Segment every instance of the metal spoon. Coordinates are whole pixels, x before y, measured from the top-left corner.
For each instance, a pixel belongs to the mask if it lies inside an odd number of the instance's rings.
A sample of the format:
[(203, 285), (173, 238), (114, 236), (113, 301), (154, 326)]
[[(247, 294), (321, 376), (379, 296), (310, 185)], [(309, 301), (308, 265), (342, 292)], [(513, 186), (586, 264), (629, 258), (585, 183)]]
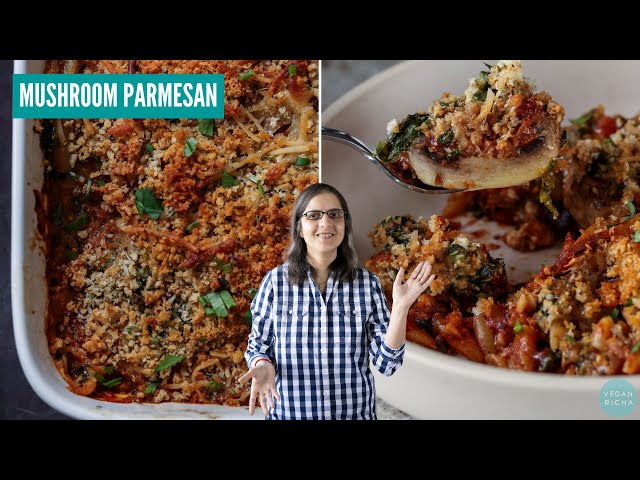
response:
[(321, 130), (323, 138), (332, 141), (345, 144), (350, 146), (356, 150), (378, 167), (385, 175), (399, 185), (410, 190), (421, 193), (432, 194), (445, 194), (462, 191), (464, 190), (449, 189), (427, 185), (420, 187), (409, 183), (397, 177), (389, 170), (385, 167), (381, 159), (377, 157), (372, 149), (359, 139), (345, 132), (335, 129), (323, 126)]

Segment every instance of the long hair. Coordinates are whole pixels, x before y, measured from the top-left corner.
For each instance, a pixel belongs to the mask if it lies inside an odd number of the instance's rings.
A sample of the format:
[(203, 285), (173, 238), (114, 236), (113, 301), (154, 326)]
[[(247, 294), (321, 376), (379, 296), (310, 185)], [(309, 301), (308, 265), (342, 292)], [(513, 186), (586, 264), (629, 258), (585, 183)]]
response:
[(302, 284), (307, 277), (307, 268), (312, 267), (307, 261), (307, 248), (305, 240), (300, 236), (301, 218), (310, 201), (319, 194), (330, 193), (337, 197), (344, 211), (345, 231), (344, 238), (338, 248), (336, 259), (329, 265), (329, 270), (336, 273), (340, 281), (352, 282), (356, 277), (358, 261), (352, 238), (352, 224), (351, 217), (346, 200), (338, 190), (328, 184), (318, 183), (308, 187), (301, 193), (296, 202), (293, 209), (290, 228), (291, 238), (288, 254), (288, 272), (289, 282), (293, 284)]

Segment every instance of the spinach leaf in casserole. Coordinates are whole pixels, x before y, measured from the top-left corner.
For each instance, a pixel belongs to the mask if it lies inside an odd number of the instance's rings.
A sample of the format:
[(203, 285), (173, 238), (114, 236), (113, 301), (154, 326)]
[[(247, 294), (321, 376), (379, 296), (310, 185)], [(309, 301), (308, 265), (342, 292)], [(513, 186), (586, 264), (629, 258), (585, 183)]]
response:
[(430, 122), (430, 115), (425, 113), (416, 113), (407, 116), (400, 124), (397, 131), (391, 132), (387, 140), (379, 142), (377, 147), (375, 153), (383, 162), (388, 162), (393, 161), (398, 154), (409, 149), (412, 142), (421, 134), (420, 127), (424, 124)]

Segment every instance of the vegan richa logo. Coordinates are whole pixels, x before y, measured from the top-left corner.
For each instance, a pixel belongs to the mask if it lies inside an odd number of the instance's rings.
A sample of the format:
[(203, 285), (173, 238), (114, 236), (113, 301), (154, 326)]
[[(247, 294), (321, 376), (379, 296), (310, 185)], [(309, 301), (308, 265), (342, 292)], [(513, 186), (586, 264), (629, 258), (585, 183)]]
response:
[(13, 118), (215, 118), (224, 118), (224, 76), (219, 74), (14, 74), (12, 90)]
[(631, 414), (638, 400), (638, 395), (635, 389), (631, 383), (622, 379), (614, 379), (606, 382), (602, 387), (600, 391), (600, 405), (604, 412), (611, 416), (618, 417), (623, 417)]

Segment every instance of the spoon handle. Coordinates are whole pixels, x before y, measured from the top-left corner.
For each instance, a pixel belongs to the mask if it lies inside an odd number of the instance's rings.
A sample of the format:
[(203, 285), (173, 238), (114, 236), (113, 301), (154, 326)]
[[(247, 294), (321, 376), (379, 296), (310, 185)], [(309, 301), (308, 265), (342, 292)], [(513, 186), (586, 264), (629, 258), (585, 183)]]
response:
[(350, 134), (340, 130), (322, 126), (322, 136), (328, 140), (348, 145), (355, 149), (369, 160), (392, 180), (399, 185), (412, 191), (429, 194), (444, 194), (459, 191), (430, 186), (420, 187), (407, 183), (393, 175), (393, 173), (384, 166), (381, 161), (369, 147), (363, 142)]

